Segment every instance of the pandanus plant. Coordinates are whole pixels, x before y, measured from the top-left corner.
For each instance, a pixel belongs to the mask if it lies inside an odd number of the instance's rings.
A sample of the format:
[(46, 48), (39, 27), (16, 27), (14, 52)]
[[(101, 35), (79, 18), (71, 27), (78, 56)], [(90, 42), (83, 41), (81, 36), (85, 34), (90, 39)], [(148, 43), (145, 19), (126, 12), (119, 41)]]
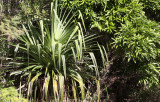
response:
[[(58, 10), (58, 1), (56, 0), (55, 3), (51, 3), (51, 18), (50, 20), (51, 24), (46, 23), (42, 20), (40, 20), (40, 26), (39, 30), (31, 24), (27, 27), (23, 26), (25, 31), (25, 34), (18, 37), (20, 43), (16, 46), (15, 51), (16, 53), (18, 50), (28, 54), (27, 61), (23, 60), (24, 64), (18, 70), (11, 73), (11, 75), (16, 74), (14, 75), (20, 74), (23, 76), (28, 76), (28, 98), (30, 98), (34, 95), (36, 101), (37, 93), (38, 92), (42, 93), (42, 98), (48, 102), (52, 100), (57, 101), (61, 101), (66, 100), (66, 97), (72, 97), (76, 102), (78, 99), (85, 100), (85, 83), (89, 78), (94, 80), (97, 84), (98, 88), (98, 95), (100, 95), (100, 87), (98, 79), (99, 74), (98, 73), (98, 68), (93, 52), (88, 52), (88, 48), (86, 43), (91, 41), (93, 38), (93, 36), (84, 37), (82, 28), (81, 24), (74, 19), (74, 16), (78, 13), (72, 13), (72, 11), (67, 12), (67, 10)], [(99, 101), (99, 96), (98, 99)]]

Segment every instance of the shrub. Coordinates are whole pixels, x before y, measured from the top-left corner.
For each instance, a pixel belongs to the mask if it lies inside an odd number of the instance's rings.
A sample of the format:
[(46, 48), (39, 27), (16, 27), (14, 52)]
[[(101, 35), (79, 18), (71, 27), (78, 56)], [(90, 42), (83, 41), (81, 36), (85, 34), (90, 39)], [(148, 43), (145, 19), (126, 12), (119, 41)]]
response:
[[(29, 97), (32, 101), (32, 97), (34, 91), (34, 97), (35, 97), (34, 101), (37, 100), (37, 91), (42, 93), (38, 96), (44, 98), (42, 99), (48, 101), (52, 100), (57, 101), (61, 101), (66, 100), (67, 97), (74, 98), (74, 100), (79, 100), (77, 99), (84, 100), (85, 98), (85, 82), (88, 82), (89, 80), (93, 80), (94, 84), (97, 84), (97, 90), (98, 100), (100, 99), (99, 97), (100, 93), (99, 76), (98, 66), (95, 58), (93, 52), (88, 52), (90, 48), (87, 42), (92, 43), (93, 36), (84, 37), (82, 27), (80, 23), (73, 19), (76, 14), (69, 11), (69, 13), (64, 13), (68, 11), (59, 10), (57, 1), (59, 0), (55, 1), (55, 6), (51, 3), (51, 16), (50, 23), (46, 23), (41, 20), (39, 24), (39, 28), (37, 28), (31, 24), (26, 27), (24, 25), (25, 34), (18, 37), (20, 43), (16, 47), (15, 52), (19, 51), (24, 53), (28, 56), (27, 59), (23, 61), (23, 66), (16, 71), (11, 73), (11, 75), (16, 74), (14, 75), (21, 74), (23, 78), (23, 76), (28, 76), (28, 99)], [(29, 30), (28, 32), (27, 27)], [(81, 94), (81, 99), (80, 97)]]
[(19, 94), (17, 90), (13, 87), (10, 87), (6, 88), (1, 88), (0, 91), (0, 101), (3, 102), (28, 102), (27, 99), (23, 98), (19, 98)]

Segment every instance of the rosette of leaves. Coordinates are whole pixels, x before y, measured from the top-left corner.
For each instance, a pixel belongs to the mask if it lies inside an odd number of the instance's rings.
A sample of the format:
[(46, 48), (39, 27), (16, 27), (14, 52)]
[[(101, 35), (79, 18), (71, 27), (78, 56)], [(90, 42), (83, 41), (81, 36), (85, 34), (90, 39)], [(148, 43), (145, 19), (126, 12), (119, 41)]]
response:
[(18, 37), (20, 43), (16, 46), (15, 53), (19, 50), (28, 55), (27, 60), (22, 62), (23, 66), (16, 71), (11, 73), (11, 75), (15, 75), (20, 74), (23, 76), (28, 76), (28, 98), (32, 99), (34, 95), (34, 100), (37, 100), (37, 92), (40, 92), (39, 97), (41, 97), (48, 102), (51, 100), (64, 102), (62, 101), (65, 100), (69, 97), (74, 99), (76, 101), (85, 99), (85, 82), (90, 79), (94, 81), (97, 85), (97, 89), (98, 101), (100, 98), (100, 87), (98, 79), (99, 77), (98, 66), (95, 58), (93, 52), (87, 52), (89, 48), (87, 46), (87, 42), (92, 43), (93, 36), (84, 37), (82, 28), (81, 24), (74, 19), (74, 15), (77, 15), (77, 13), (71, 13), (72, 11), (67, 12), (67, 9), (63, 11), (58, 9), (58, 0), (56, 0), (55, 5), (51, 4), (51, 17), (50, 22), (46, 23), (46, 22), (41, 20), (39, 24), (39, 28), (34, 27), (31, 23), (27, 28), (24, 25), (25, 34)]

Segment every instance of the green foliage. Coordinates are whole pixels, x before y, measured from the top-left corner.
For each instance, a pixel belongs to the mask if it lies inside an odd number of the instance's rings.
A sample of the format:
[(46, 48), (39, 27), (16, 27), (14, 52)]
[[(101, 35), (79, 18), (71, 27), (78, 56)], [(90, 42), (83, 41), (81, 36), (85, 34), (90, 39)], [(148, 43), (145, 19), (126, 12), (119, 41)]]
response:
[(0, 101), (3, 102), (29, 102), (24, 98), (19, 98), (19, 94), (15, 88), (14, 87), (10, 87), (8, 88), (4, 88), (0, 89)]
[[(138, 70), (141, 72), (146, 73), (151, 77), (147, 78), (147, 77), (143, 78), (143, 83), (145, 79), (151, 84), (148, 86), (154, 85), (154, 83), (159, 83), (159, 77), (158, 75), (154, 73), (150, 74), (149, 71), (146, 72), (146, 70), (152, 70), (150, 63), (155, 62), (158, 64), (157, 58), (159, 57), (160, 35), (159, 31), (160, 27), (160, 25), (157, 21), (159, 21), (159, 15), (160, 1), (158, 0), (73, 0), (75, 1), (69, 0), (65, 0), (67, 5), (71, 5), (75, 7), (79, 10), (81, 11), (88, 29), (94, 28), (98, 28), (100, 31), (104, 31), (107, 34), (111, 34), (106, 36), (111, 37), (111, 44), (108, 44), (119, 54), (115, 56), (123, 56), (129, 60), (127, 61), (134, 60), (134, 62), (138, 62), (145, 63), (148, 65), (142, 70)], [(152, 79), (157, 79), (153, 81), (155, 82), (151, 82)], [(144, 67), (143, 65), (140, 67)], [(141, 68), (136, 68), (139, 69)]]
[(18, 16), (12, 17), (13, 16), (8, 16), (8, 17), (3, 14), (1, 15), (0, 16), (0, 66), (1, 68), (3, 63), (5, 60), (5, 63), (9, 64), (9, 62), (6, 62), (7, 59), (9, 59), (8, 57), (12, 56), (12, 51), (10, 54), (11, 49), (12, 50), (10, 46), (9, 48), (9, 43), (16, 39), (16, 36), (20, 35), (24, 33), (23, 30), (20, 25), (20, 19), (22, 19)]
[[(23, 78), (23, 76), (28, 76), (28, 98), (32, 97), (34, 91), (34, 98), (35, 96), (34, 102), (36, 99), (37, 91), (39, 88), (39, 91), (43, 90), (42, 95), (44, 100), (48, 101), (52, 100), (57, 101), (62, 101), (69, 97), (79, 100), (84, 100), (86, 95), (85, 92), (85, 81), (92, 80), (97, 86), (97, 96), (98, 96), (97, 100), (100, 100), (100, 92), (99, 75), (98, 66), (94, 54), (91, 52), (87, 52), (90, 47), (87, 47), (88, 43), (92, 43), (91, 39), (94, 39), (93, 36), (84, 37), (82, 28), (81, 24), (74, 19), (75, 13), (71, 14), (72, 11), (67, 11), (59, 10), (58, 7), (57, 0), (54, 6), (51, 2), (51, 17), (50, 22), (46, 22), (41, 19), (39, 23), (39, 28), (35, 28), (32, 24), (26, 27), (24, 25), (25, 34), (18, 37), (20, 43), (16, 47), (15, 52), (20, 51), (28, 55), (27, 61), (24, 60), (23, 66), (16, 71), (12, 72), (11, 75), (16, 74), (14, 75), (21, 74)], [(73, 92), (74, 97), (69, 93)], [(40, 85), (39, 81), (43, 81)], [(29, 31), (26, 29), (29, 28)]]
[(50, 14), (50, 2), (52, 1), (48, 0), (28, 0), (26, 1), (21, 1), (20, 8), (21, 6), (23, 16), (24, 18), (23, 17), (24, 23), (27, 19), (27, 21), (39, 19), (43, 19), (48, 18), (50, 17), (49, 12)]
[(135, 62), (137, 59), (143, 61), (141, 60), (146, 60), (150, 61), (152, 59), (156, 59), (157, 55), (159, 55), (159, 49), (156, 48), (159, 47), (160, 41), (159, 25), (155, 22), (151, 21), (141, 17), (136, 17), (138, 18), (134, 18), (130, 21), (124, 21), (126, 22), (124, 25), (123, 23), (120, 31), (116, 33), (116, 37), (114, 39), (114, 47), (119, 48), (117, 47), (121, 47), (125, 53), (126, 57), (128, 57), (128, 60), (133, 59)]
[(17, 38), (15, 37), (21, 34), (23, 34), (23, 30), (21, 29), (19, 25), (20, 25), (20, 20), (21, 18), (17, 16), (15, 17), (7, 17), (3, 15), (0, 16), (1, 17), (0, 26), (0, 36), (4, 36), (4, 35), (8, 37), (8, 40), (13, 39)]
[(159, 22), (160, 20), (159, 20), (160, 6), (160, 1), (158, 0), (141, 0), (139, 1), (143, 4), (145, 13), (146, 13), (146, 15), (149, 19), (154, 20)]
[(159, 79), (160, 73), (160, 63), (158, 62), (151, 62), (143, 66), (141, 66), (140, 71), (140, 73), (142, 76), (139, 82), (142, 84), (143, 82), (146, 89), (147, 88), (148, 89), (153, 87), (154, 86), (158, 86), (160, 83)]
[[(0, 56), (3, 57), (1, 56), (6, 56), (7, 54), (8, 49), (6, 48), (7, 44), (6, 42), (6, 38), (2, 37), (0, 39)], [(2, 59), (1, 58), (1, 60), (2, 60)]]
[(154, 11), (159, 10), (160, 10), (160, 1), (158, 0), (140, 0), (141, 3), (142, 1), (143, 5), (144, 3), (145, 9), (149, 10), (149, 9)]
[[(83, 13), (85, 19), (90, 21), (89, 23), (93, 24), (91, 25), (91, 29), (92, 28), (96, 27), (100, 29), (98, 30), (106, 31), (112, 34), (114, 32), (118, 30), (121, 25), (120, 24), (125, 22), (123, 21), (127, 20), (132, 19), (134, 16), (142, 14), (144, 12), (141, 12), (143, 8), (144, 7), (140, 4), (139, 4), (138, 0), (117, 0), (119, 1), (115, 0), (111, 1), (112, 0), (101, 0), (103, 1), (95, 0), (87, 0), (87, 2), (83, 2), (83, 0), (76, 0), (72, 1), (70, 0), (68, 1), (70, 5), (75, 6)], [(87, 20), (86, 22), (88, 22)], [(82, 3), (79, 3), (80, 2)]]
[[(104, 10), (105, 9), (100, 7), (104, 7), (103, 2), (99, 0), (72, 0), (74, 1), (70, 0), (64, 0), (66, 1), (66, 5), (72, 5), (69, 7), (74, 7), (81, 11), (85, 19), (85, 20), (89, 20), (85, 22), (87, 22), (92, 23), (92, 27), (97, 27), (101, 30), (103, 30), (103, 27), (101, 27), (106, 25), (102, 25), (104, 24), (106, 24), (102, 22), (104, 21), (105, 20), (105, 16), (102, 14), (106, 13), (106, 10)], [(103, 9), (104, 11), (102, 12)], [(103, 24), (102, 24), (100, 23), (103, 23)], [(88, 29), (88, 26), (87, 27)]]
[[(28, 76), (28, 98), (34, 96), (36, 100), (38, 89), (42, 90), (41, 95), (46, 101), (54, 99), (55, 100), (62, 101), (69, 97), (70, 98), (86, 100), (85, 96), (92, 97), (85, 93), (85, 82), (88, 86), (88, 80), (92, 80), (93, 83), (97, 85), (97, 89), (98, 101), (100, 98), (100, 87), (98, 79), (99, 77), (99, 65), (98, 67), (94, 54), (87, 49), (90, 49), (92, 43), (93, 35), (87, 37), (83, 35), (83, 28), (80, 23), (73, 19), (74, 18), (82, 17), (83, 14), (84, 21), (78, 20), (86, 25), (87, 31), (95, 33), (92, 28), (98, 28), (97, 32), (103, 31), (102, 34), (107, 34), (107, 38), (103, 41), (108, 43), (112, 55), (110, 57), (115, 55), (119, 57), (125, 57), (131, 62), (132, 59), (135, 63), (142, 63), (140, 67), (137, 68), (141, 75), (141, 79), (139, 82), (144, 84), (148, 88), (159, 84), (159, 61), (160, 33), (159, 15), (160, 11), (160, 0), (57, 0), (60, 4), (50, 7), (50, 0), (29, 0), (23, 1), (19, 1), (20, 12), (23, 18), (19, 18), (18, 16), (12, 17), (0, 16), (0, 36), (7, 35), (7, 36), (0, 37), (0, 62), (3, 56), (6, 56), (7, 52), (7, 40), (14, 38), (23, 33), (23, 31), (19, 25), (19, 20), (24, 21), (26, 25), (30, 21), (35, 21), (28, 26), (24, 26), (25, 34), (19, 37), (20, 43), (16, 46), (15, 53), (22, 54), (22, 52), (24, 56), (20, 62), (24, 62), (22, 66), (16, 71), (11, 74), (20, 74), (24, 77)], [(0, 12), (11, 13), (9, 12), (14, 11), (13, 0), (8, 0), (12, 2), (0, 1)], [(108, 57), (104, 47), (99, 46), (100, 52), (103, 61), (104, 69), (107, 65), (109, 63), (104, 61)], [(36, 25), (37, 18), (39, 21), (40, 19), (39, 26)], [(81, 14), (73, 13), (78, 10), (82, 13)], [(21, 59), (18, 56), (15, 61)], [(105, 40), (109, 38), (109, 42)], [(62, 10), (57, 8), (64, 8)], [(51, 98), (48, 96), (55, 96)]]

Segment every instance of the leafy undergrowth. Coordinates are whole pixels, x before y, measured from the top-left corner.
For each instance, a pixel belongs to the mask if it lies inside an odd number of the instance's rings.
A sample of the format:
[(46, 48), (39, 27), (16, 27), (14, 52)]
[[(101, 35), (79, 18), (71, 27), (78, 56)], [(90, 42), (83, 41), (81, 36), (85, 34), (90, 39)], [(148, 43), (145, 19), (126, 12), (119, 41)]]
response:
[(132, 62), (128, 63), (127, 61), (123, 60), (123, 58), (118, 58), (120, 59), (115, 59), (109, 70), (108, 74), (105, 75), (107, 76), (102, 76), (101, 83), (101, 100), (105, 102), (158, 102), (160, 95), (160, 87), (156, 85), (151, 86), (153, 87), (148, 87), (148, 86), (144, 84), (139, 82), (143, 75), (142, 73), (138, 72), (139, 68), (142, 64), (143, 63), (136, 63)]
[(3, 102), (28, 102), (28, 100), (24, 98), (22, 98), (20, 94), (18, 92), (14, 87), (7, 87), (9, 88), (4, 88), (0, 89), (0, 101)]

